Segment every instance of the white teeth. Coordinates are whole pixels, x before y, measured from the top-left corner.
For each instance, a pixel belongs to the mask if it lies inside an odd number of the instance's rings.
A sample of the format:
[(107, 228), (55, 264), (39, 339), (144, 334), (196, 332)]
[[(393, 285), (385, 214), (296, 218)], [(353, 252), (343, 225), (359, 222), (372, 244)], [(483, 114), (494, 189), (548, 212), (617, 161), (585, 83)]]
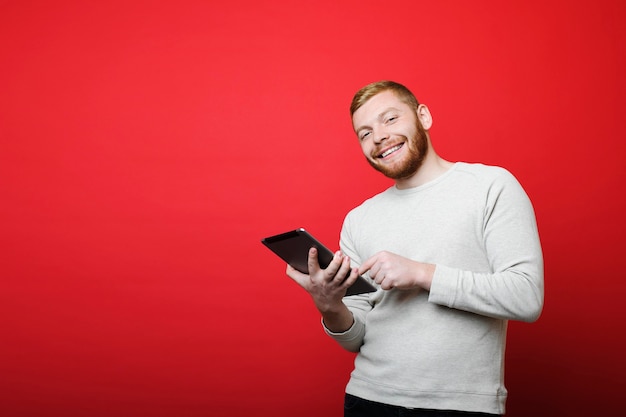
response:
[(387, 156), (392, 153), (401, 148), (402, 144), (395, 146), (389, 149), (381, 154), (380, 157), (383, 158)]

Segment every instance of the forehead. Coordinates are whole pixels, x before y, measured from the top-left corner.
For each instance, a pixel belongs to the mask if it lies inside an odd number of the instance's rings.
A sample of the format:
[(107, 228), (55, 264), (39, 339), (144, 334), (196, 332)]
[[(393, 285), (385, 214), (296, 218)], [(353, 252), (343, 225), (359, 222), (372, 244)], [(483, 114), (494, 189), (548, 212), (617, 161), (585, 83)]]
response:
[(375, 95), (367, 101), (358, 109), (354, 113), (352, 119), (354, 128), (358, 128), (360, 126), (369, 124), (386, 113), (391, 110), (401, 110), (405, 111), (410, 109), (409, 105), (402, 101), (393, 91), (387, 90)]

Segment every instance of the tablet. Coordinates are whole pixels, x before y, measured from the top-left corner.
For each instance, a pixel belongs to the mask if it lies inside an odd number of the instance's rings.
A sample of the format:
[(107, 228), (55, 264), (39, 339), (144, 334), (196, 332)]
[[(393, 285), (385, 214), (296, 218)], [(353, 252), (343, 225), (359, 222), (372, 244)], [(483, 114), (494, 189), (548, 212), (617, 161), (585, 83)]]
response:
[[(303, 273), (308, 273), (308, 252), (311, 247), (316, 247), (318, 250), (318, 257), (319, 263), (322, 268), (326, 268), (333, 259), (334, 254), (304, 229), (300, 228), (295, 230), (262, 239), (262, 243), (295, 269)], [(360, 275), (353, 285), (348, 288), (346, 295), (353, 295), (377, 291), (375, 287), (363, 277)]]

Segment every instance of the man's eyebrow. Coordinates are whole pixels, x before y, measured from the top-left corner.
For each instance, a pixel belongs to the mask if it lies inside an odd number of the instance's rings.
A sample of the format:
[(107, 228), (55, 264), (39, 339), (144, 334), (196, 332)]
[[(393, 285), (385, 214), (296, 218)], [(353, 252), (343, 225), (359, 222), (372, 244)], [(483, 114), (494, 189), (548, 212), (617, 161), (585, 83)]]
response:
[(371, 127), (368, 125), (363, 125), (354, 130), (358, 137), (359, 133), (365, 130), (371, 130)]
[(399, 109), (395, 107), (391, 107), (387, 108), (377, 115), (377, 120), (383, 120), (388, 113), (397, 112), (399, 111)]
[(400, 111), (401, 110), (395, 107), (389, 107), (379, 114), (378, 117), (380, 119), (384, 117), (387, 113)]
[[(382, 120), (388, 113), (393, 112), (399, 111), (399, 109), (395, 107), (390, 107), (388, 108), (387, 108), (381, 112), (376, 116), (376, 120)], [(362, 130), (371, 128), (368, 124), (361, 126), (357, 129), (356, 128), (355, 132), (358, 133)]]

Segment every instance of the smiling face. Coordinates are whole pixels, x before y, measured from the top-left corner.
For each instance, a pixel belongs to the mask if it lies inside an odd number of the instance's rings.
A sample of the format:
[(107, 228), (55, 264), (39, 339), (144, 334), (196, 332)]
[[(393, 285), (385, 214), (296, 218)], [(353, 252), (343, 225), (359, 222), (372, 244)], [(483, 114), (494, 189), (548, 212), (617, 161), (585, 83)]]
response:
[(418, 171), (429, 149), (429, 143), (428, 136), (418, 117), (420, 110), (429, 111), (422, 105), (415, 109), (399, 98), (394, 92), (387, 90), (373, 96), (354, 112), (352, 119), (354, 129), (360, 142), (363, 153), (370, 165), (388, 177), (397, 181), (409, 178)]

